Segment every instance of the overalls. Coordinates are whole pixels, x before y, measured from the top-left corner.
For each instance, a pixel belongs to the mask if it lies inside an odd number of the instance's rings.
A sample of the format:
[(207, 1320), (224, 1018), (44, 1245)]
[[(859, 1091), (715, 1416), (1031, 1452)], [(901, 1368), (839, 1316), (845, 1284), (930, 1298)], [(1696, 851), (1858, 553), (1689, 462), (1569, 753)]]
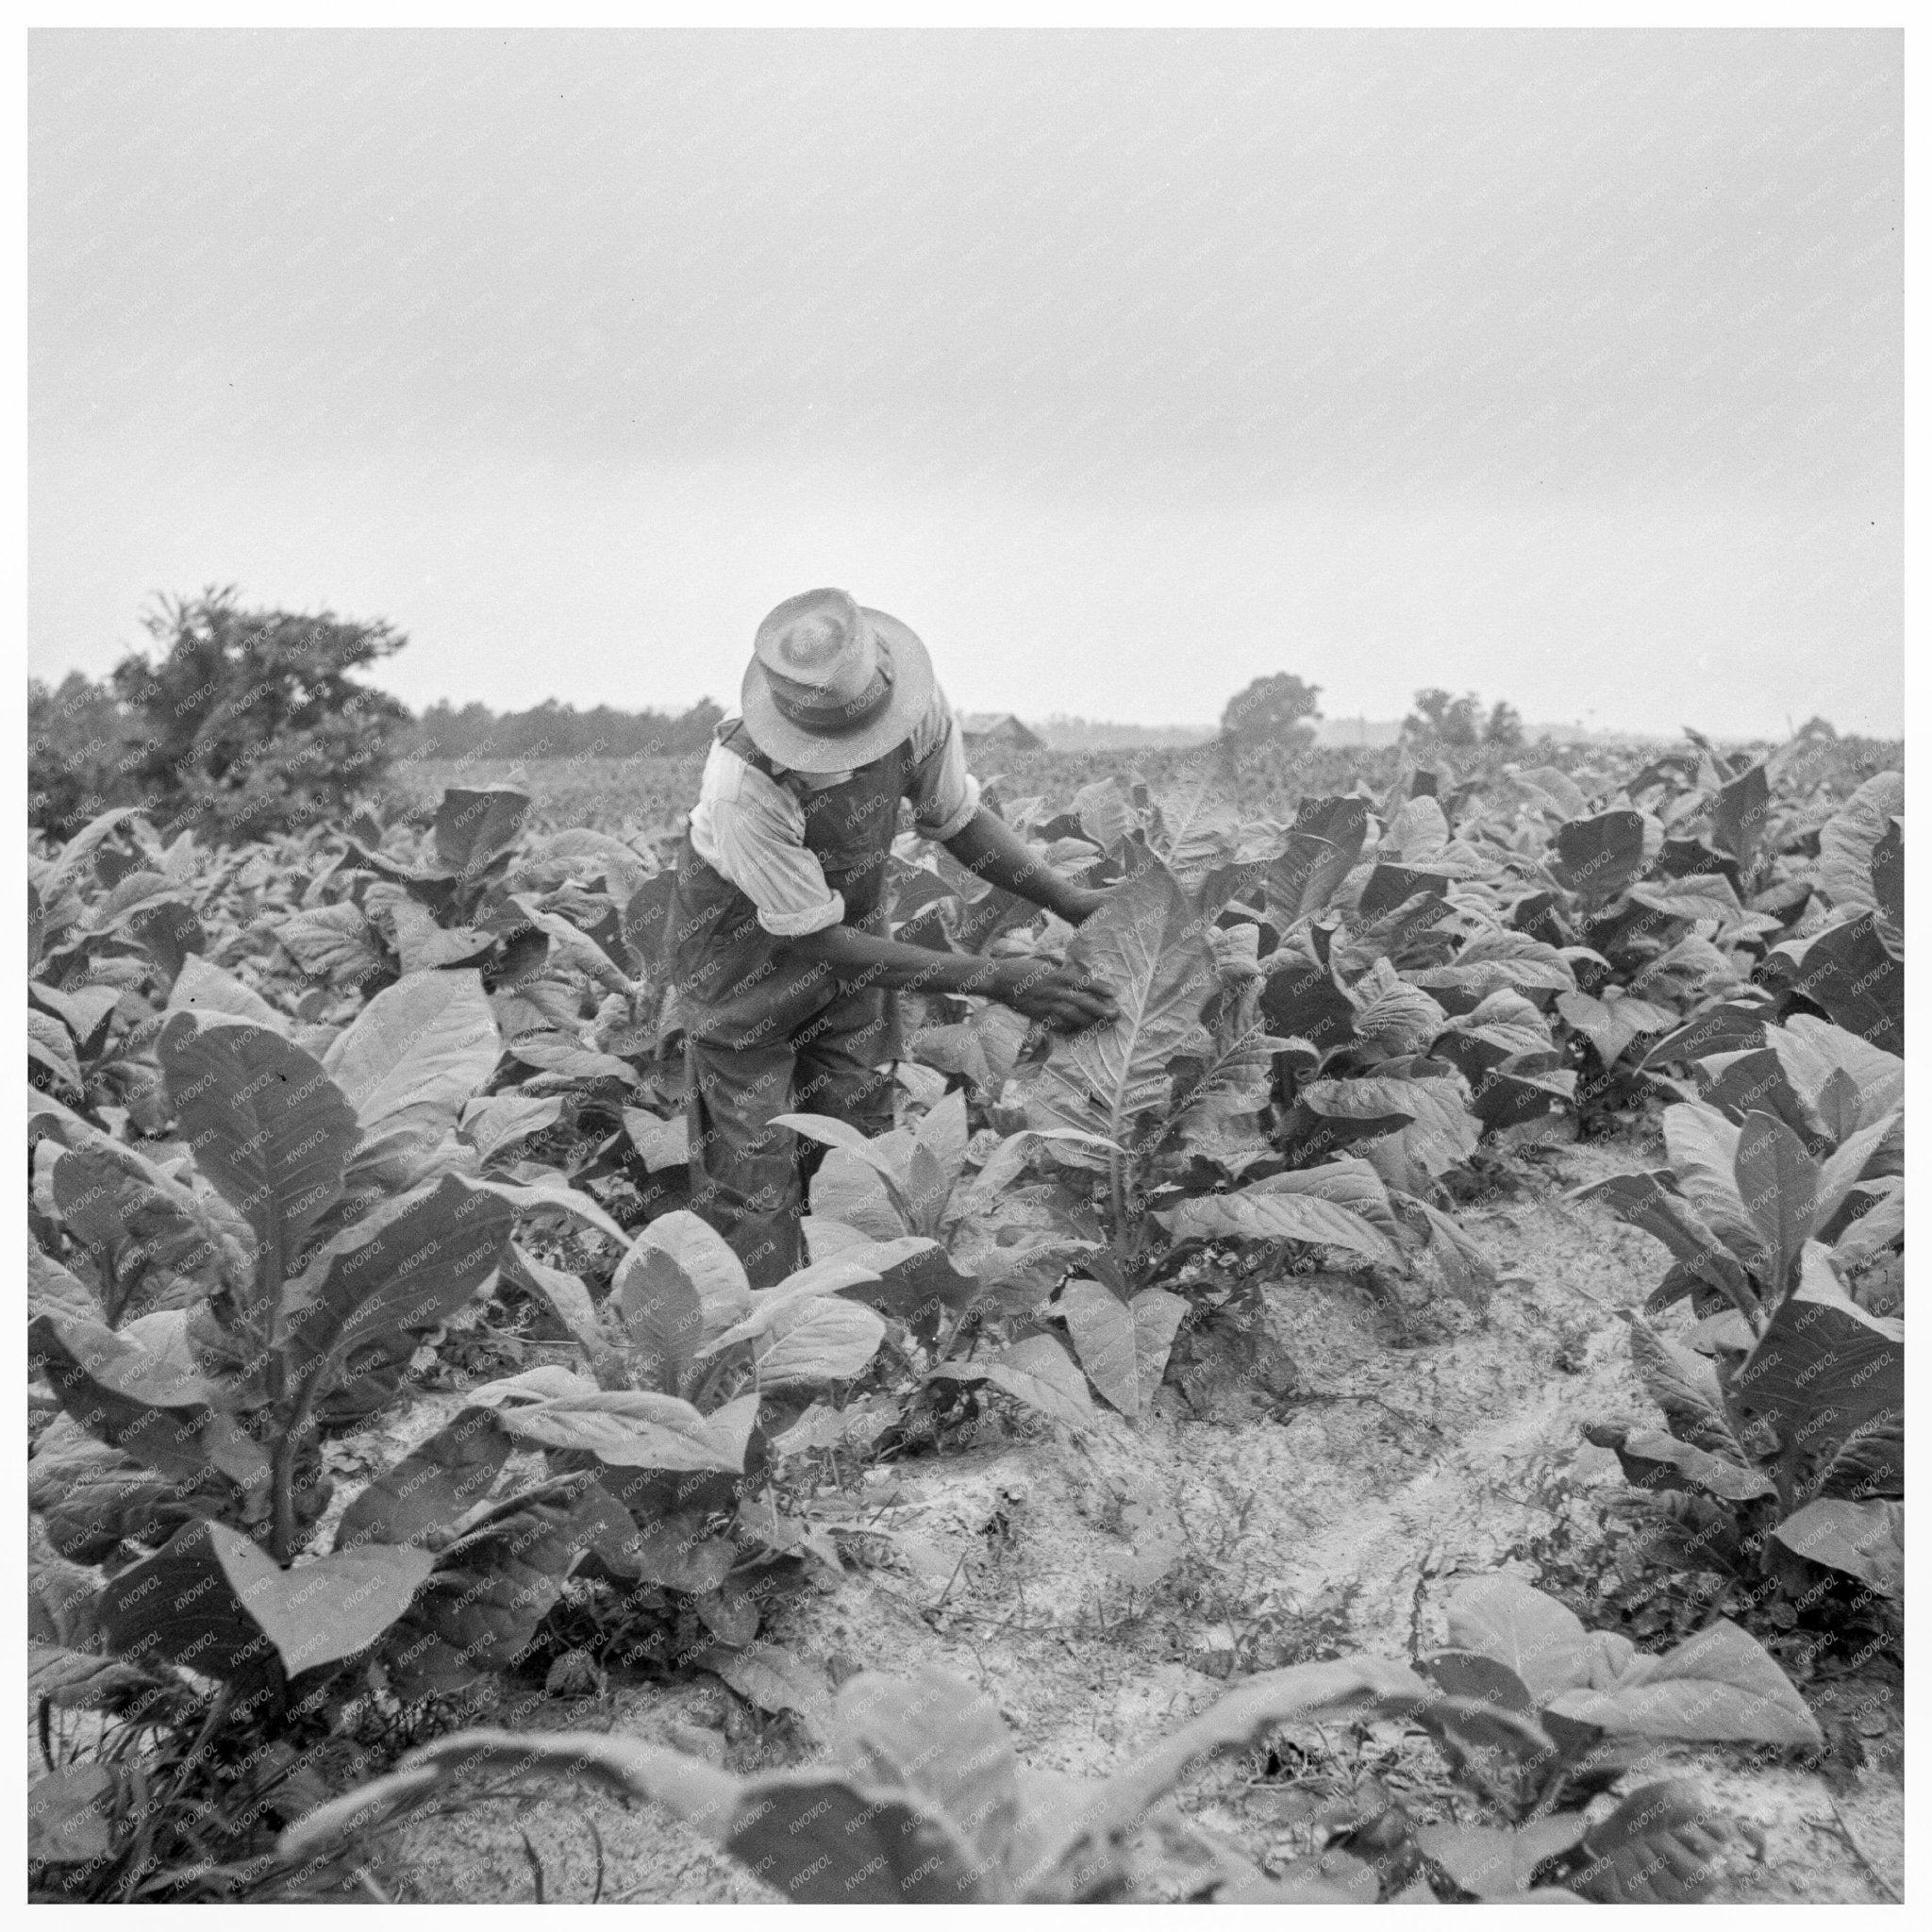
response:
[[(892, 1126), (891, 1060), (896, 1056), (893, 1007), (885, 988), (838, 981), (830, 966), (788, 956), (789, 942), (765, 931), (749, 898), (697, 854), (687, 832), (677, 865), (667, 934), (672, 976), (685, 1007), (686, 1101), (693, 1208), (727, 1240), (755, 1287), (774, 1286), (805, 1263), (798, 1222), (805, 1182), (824, 1150), (770, 1123), (777, 1113), (799, 1111), (834, 1115), (871, 1136)], [(792, 792), (805, 812), (804, 844), (819, 858), (828, 886), (844, 897), (844, 925), (885, 935), (884, 884), (901, 801), (915, 774), (907, 743), (826, 789), (807, 791), (802, 774), (779, 772), (755, 745), (740, 719), (719, 725), (719, 741)]]

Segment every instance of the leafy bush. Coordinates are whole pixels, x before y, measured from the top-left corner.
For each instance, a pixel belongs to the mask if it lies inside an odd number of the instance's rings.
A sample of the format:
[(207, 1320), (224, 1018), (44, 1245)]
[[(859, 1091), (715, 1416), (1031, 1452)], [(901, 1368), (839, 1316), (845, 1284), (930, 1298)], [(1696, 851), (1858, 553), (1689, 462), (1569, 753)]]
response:
[(379, 782), (391, 756), (392, 734), (408, 714), (394, 698), (355, 681), (350, 674), (395, 652), (407, 641), (386, 624), (275, 610), (243, 610), (233, 588), (208, 590), (198, 598), (166, 600), (145, 622), (163, 653), (157, 662), (133, 653), (112, 672), (112, 687), (126, 709), (126, 734), (139, 755), (130, 774), (147, 808), (225, 842), (261, 838), (343, 812), (356, 793)]

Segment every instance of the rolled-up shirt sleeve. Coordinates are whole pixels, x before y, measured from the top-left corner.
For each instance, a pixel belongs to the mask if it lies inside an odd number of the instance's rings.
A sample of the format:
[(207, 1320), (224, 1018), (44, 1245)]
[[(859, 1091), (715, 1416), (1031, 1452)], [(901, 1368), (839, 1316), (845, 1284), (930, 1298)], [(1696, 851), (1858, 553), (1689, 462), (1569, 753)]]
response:
[(963, 830), (979, 807), (979, 784), (967, 769), (962, 738), (955, 716), (942, 692), (936, 686), (931, 703), (910, 736), (911, 769), (906, 791), (913, 805), (915, 826), (923, 838), (942, 842)]
[(804, 843), (804, 812), (789, 791), (720, 744), (712, 745), (689, 828), (695, 852), (752, 901), (760, 926), (777, 938), (799, 937), (841, 924), (845, 910), (842, 895), (829, 887), (817, 857)]

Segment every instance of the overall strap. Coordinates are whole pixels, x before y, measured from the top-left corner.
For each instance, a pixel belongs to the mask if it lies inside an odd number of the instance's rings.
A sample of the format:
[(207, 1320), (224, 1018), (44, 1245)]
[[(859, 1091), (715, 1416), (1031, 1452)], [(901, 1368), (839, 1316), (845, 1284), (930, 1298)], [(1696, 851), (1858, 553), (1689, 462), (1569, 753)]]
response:
[[(780, 766), (758, 746), (741, 716), (720, 722), (714, 728), (715, 741), (770, 780), (791, 792), (802, 805), (807, 798), (817, 795), (803, 774)], [(907, 744), (903, 742), (883, 757), (857, 769), (863, 773), (895, 759), (893, 783), (896, 788), (903, 775)]]
[(769, 778), (776, 779), (777, 768), (773, 760), (758, 747), (741, 716), (719, 722), (714, 732), (716, 741)]

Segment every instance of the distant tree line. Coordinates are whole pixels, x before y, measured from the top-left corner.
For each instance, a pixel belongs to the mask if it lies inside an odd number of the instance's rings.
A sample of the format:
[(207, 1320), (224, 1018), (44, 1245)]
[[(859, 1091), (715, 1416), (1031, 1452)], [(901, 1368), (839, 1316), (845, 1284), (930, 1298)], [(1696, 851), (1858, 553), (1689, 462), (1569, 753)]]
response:
[[(1254, 680), (1227, 703), (1221, 719), (1219, 741), (1224, 756), (1237, 764), (1266, 752), (1305, 752), (1316, 742), (1313, 722), (1322, 718), (1318, 704), (1321, 689), (1291, 674), (1279, 673)], [(1514, 706), (1499, 701), (1485, 715), (1480, 699), (1474, 692), (1457, 696), (1442, 688), (1426, 688), (1414, 693), (1412, 712), (1402, 722), (1402, 741), (1415, 750), (1511, 750), (1523, 747), (1525, 736), (1522, 720)]]
[[(407, 639), (385, 623), (243, 607), (230, 586), (160, 602), (142, 621), (159, 652), (130, 652), (101, 683), (73, 672), (56, 688), (29, 678), (29, 824), (63, 838), (103, 809), (137, 804), (165, 830), (192, 829), (213, 842), (237, 842), (330, 821), (376, 787), (396, 759), (525, 761), (568, 758), (685, 757), (703, 752), (723, 711), (708, 698), (681, 712), (575, 708), (550, 699), (525, 710), (499, 713), (480, 704), (433, 704), (421, 717), (353, 675), (397, 652)], [(1321, 689), (1287, 672), (1255, 679), (1224, 708), (1216, 741), (1228, 775), (1280, 780), (1309, 757)], [(1524, 724), (1513, 706), (1430, 687), (1417, 691), (1400, 736), (1405, 753), (1505, 753), (1524, 747)], [(1095, 740), (1119, 729), (1064, 718), (1051, 722), (1066, 751), (1118, 761), (1119, 737), (1105, 750)], [(1800, 735), (1836, 737), (1826, 720), (1812, 718)], [(1175, 735), (1147, 728), (1145, 753)]]
[(446, 699), (431, 706), (398, 737), (398, 755), (425, 758), (486, 758), (528, 759), (563, 757), (626, 758), (688, 754), (704, 749), (724, 711), (710, 699), (703, 699), (684, 712), (622, 711), (604, 705), (585, 711), (548, 698), (541, 704), (523, 711), (497, 713), (476, 702), (455, 708)]
[(1499, 700), (1485, 717), (1480, 699), (1474, 692), (1455, 696), (1442, 688), (1426, 688), (1414, 693), (1414, 708), (1403, 721), (1403, 738), (1422, 748), (1474, 749), (1480, 747), (1507, 750), (1521, 749), (1525, 738), (1523, 721), (1515, 707)]

